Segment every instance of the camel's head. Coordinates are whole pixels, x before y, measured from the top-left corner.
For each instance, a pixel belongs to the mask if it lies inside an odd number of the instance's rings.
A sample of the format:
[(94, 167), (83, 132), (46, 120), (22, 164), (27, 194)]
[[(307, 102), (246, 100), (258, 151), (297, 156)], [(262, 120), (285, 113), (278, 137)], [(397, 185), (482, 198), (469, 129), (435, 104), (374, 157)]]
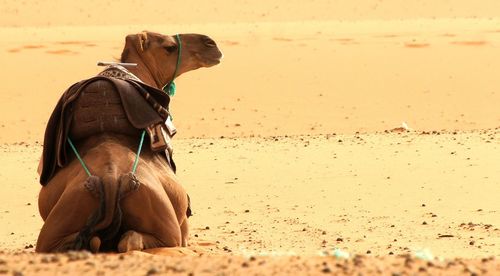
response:
[(137, 68), (130, 70), (145, 82), (149, 82), (160, 88), (172, 80), (173, 75), (176, 68), (179, 50), (179, 44), (181, 49), (180, 63), (176, 75), (176, 77), (186, 72), (203, 67), (210, 67), (219, 64), (222, 57), (222, 53), (218, 48), (215, 42), (209, 37), (205, 35), (195, 34), (179, 34), (180, 44), (175, 37), (152, 32), (143, 32), (127, 36), (125, 46), (121, 58), (121, 62), (130, 62), (138, 64)]

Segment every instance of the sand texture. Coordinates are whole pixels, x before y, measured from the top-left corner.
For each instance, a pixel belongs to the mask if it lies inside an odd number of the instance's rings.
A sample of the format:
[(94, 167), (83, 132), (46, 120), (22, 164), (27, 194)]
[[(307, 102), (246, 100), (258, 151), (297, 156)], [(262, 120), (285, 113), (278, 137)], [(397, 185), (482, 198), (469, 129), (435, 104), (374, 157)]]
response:
[[(0, 274), (23, 275), (142, 275), (163, 274), (252, 275), (360, 274), (500, 275), (500, 11), (499, 1), (410, 1), (404, 6), (398, 1), (314, 1), (304, 7), (304, 1), (188, 1), (166, 4), (161, 1), (124, 1), (119, 7), (111, 1), (87, 1), (79, 6), (61, 0), (24, 2), (0, 1), (0, 55), (2, 77), (0, 99), (0, 248)], [(42, 149), (45, 125), (60, 95), (71, 84), (99, 73), (98, 60), (111, 61), (120, 56), (125, 35), (146, 30), (166, 33), (204, 33), (213, 38), (225, 54), (220, 66), (187, 73), (177, 80), (177, 94), (170, 104), (179, 133), (174, 140), (178, 176), (192, 199), (194, 216), (190, 218), (190, 247), (163, 249), (121, 255), (74, 252), (63, 254), (34, 254), (34, 246), (43, 222), (38, 213), (38, 162)]]

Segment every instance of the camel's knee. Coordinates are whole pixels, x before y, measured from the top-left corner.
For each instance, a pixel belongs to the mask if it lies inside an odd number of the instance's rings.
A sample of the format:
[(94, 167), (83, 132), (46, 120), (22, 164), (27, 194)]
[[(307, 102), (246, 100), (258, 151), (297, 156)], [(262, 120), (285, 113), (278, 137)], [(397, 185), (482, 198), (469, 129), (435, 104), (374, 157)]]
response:
[(74, 233), (57, 240), (53, 240), (47, 239), (42, 237), (37, 240), (37, 244), (35, 250), (38, 253), (45, 253), (64, 252), (73, 249), (75, 240), (78, 233)]
[(168, 233), (164, 236), (162, 241), (163, 245), (162, 247), (177, 247), (182, 246), (183, 242), (183, 238), (181, 233), (181, 229), (178, 227), (175, 229), (170, 229), (169, 233)]

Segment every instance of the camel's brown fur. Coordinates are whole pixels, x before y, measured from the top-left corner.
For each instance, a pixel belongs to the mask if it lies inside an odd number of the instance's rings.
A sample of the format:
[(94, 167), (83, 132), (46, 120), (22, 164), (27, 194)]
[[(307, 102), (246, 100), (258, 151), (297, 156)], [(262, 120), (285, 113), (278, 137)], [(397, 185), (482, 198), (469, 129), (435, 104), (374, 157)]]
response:
[[(176, 66), (177, 56), (177, 42), (173, 36), (165, 36), (157, 33), (147, 32), (134, 35), (127, 35), (125, 43), (125, 47), (121, 57), (121, 62), (137, 63), (138, 67), (128, 67), (129, 71), (133, 73), (146, 83), (154, 87), (161, 88), (171, 81)], [(180, 34), (182, 44), (181, 65), (178, 69), (177, 76), (189, 71), (197, 69), (201, 67), (209, 67), (218, 64), (222, 56), (214, 41), (207, 36), (194, 34)]]
[[(117, 211), (122, 211), (120, 233), (112, 249), (122, 252), (160, 247), (186, 246), (188, 238), (188, 225), (186, 213), (189, 198), (165, 159), (145, 146), (141, 154), (136, 176), (140, 183), (134, 192), (130, 192), (130, 187), (120, 187), (120, 177), (130, 172), (135, 158), (138, 144), (138, 137), (132, 137), (110, 133), (103, 133), (89, 138), (77, 143), (78, 150), (94, 175), (100, 178), (102, 184), (85, 183), (88, 178), (78, 160), (71, 161), (68, 166), (59, 170), (47, 185), (43, 186), (39, 195), (39, 211), (45, 223), (39, 235), (36, 248), (36, 252), (52, 252), (73, 249), (80, 232), (88, 225), (88, 221), (100, 206), (99, 199), (95, 195), (100, 193), (91, 185), (102, 185), (104, 202), (103, 219), (93, 226), (93, 235), (86, 246), (96, 253), (101, 249), (101, 238), (97, 233), (106, 229), (114, 220)], [(146, 83), (160, 89), (171, 80), (175, 67), (177, 56), (176, 42), (174, 37), (148, 32), (127, 36), (121, 62), (133, 62), (139, 65), (128, 69)], [(177, 75), (202, 67), (208, 67), (218, 64), (222, 55), (213, 41), (208, 36), (193, 34), (180, 35), (182, 45), (181, 64)]]

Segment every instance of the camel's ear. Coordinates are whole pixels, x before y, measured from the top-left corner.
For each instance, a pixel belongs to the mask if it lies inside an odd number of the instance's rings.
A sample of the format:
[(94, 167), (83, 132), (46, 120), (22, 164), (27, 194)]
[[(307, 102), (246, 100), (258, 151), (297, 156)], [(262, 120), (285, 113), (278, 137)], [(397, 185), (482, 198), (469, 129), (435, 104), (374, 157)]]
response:
[(138, 50), (144, 51), (147, 47), (148, 43), (148, 37), (147, 35), (144, 31), (143, 33), (127, 35), (125, 41), (126, 47), (132, 47), (137, 49)]
[(137, 34), (141, 51), (143, 51), (148, 48), (149, 43), (148, 38), (147, 32), (144, 31), (143, 33)]

